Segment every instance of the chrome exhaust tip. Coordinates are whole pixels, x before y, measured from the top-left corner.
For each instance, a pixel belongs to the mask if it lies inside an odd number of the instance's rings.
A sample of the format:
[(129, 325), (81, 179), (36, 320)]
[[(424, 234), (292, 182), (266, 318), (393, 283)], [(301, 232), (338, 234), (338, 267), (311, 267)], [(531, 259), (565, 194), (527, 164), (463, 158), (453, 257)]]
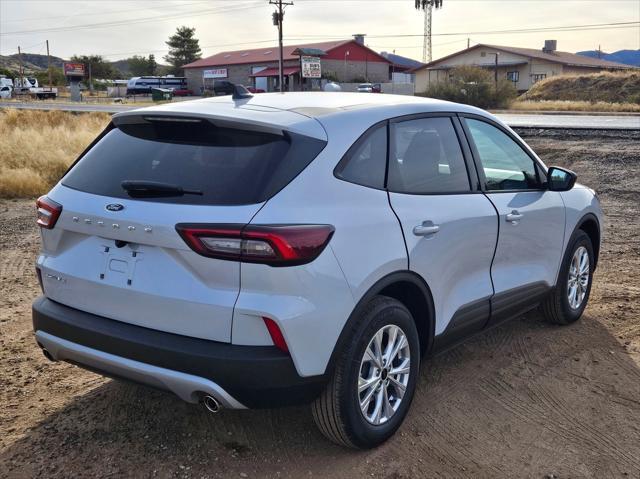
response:
[(216, 413), (220, 411), (221, 407), (220, 403), (212, 396), (208, 395), (205, 395), (202, 401), (204, 406), (208, 411), (212, 413)]
[(42, 351), (45, 357), (50, 361), (54, 362), (56, 361), (49, 351), (47, 349), (43, 348), (42, 347)]

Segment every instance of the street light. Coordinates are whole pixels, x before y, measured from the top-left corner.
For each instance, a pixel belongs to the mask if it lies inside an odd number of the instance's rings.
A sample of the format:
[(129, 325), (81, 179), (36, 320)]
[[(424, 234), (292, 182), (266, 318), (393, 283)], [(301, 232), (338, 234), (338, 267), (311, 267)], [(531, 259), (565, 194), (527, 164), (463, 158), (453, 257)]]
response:
[(344, 80), (343, 80), (346, 84), (347, 80), (347, 57), (349, 56), (350, 52), (348, 49), (345, 53), (344, 58)]

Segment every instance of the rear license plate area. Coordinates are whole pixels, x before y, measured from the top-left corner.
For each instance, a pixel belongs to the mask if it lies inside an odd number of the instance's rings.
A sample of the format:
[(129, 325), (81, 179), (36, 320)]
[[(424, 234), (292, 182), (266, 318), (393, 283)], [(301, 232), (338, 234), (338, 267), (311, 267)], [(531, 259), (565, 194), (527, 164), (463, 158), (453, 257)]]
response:
[(140, 264), (143, 259), (144, 253), (138, 249), (133, 249), (127, 246), (120, 248), (105, 244), (101, 246), (100, 252), (101, 260), (99, 270), (99, 279), (111, 285), (121, 287), (130, 286), (135, 282), (136, 270), (140, 269)]

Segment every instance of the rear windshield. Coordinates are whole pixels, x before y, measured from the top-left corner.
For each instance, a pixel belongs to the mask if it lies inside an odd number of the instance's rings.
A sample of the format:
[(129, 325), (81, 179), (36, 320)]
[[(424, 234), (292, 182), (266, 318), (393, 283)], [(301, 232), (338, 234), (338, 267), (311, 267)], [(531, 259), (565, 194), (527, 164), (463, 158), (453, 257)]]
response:
[(270, 198), (297, 176), (319, 153), (326, 146), (324, 141), (287, 132), (283, 135), (220, 127), (206, 121), (194, 120), (193, 122), (177, 121), (147, 121), (113, 127), (75, 164), (62, 180), (62, 185), (82, 191), (100, 195), (122, 198), (130, 198), (121, 185), (126, 180), (159, 182), (178, 186), (186, 190), (200, 190), (201, 195), (144, 198), (147, 201), (185, 204), (236, 205), (260, 203)]

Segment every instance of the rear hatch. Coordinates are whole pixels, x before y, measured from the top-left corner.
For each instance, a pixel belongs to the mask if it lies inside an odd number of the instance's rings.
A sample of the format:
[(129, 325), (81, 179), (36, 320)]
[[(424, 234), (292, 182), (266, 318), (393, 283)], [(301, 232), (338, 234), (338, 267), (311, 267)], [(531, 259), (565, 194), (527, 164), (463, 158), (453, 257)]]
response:
[(324, 147), (326, 141), (269, 126), (181, 116), (154, 113), (128, 114), (116, 119), (47, 196), (62, 206), (62, 212), (53, 229), (42, 229), (43, 251), (38, 260), (46, 296), (65, 305), (112, 319), (181, 335), (230, 342), (233, 310), (240, 287), (240, 263), (201, 256), (190, 249), (174, 228), (179, 223), (222, 224), (247, 224), (266, 201), (299, 174)]

